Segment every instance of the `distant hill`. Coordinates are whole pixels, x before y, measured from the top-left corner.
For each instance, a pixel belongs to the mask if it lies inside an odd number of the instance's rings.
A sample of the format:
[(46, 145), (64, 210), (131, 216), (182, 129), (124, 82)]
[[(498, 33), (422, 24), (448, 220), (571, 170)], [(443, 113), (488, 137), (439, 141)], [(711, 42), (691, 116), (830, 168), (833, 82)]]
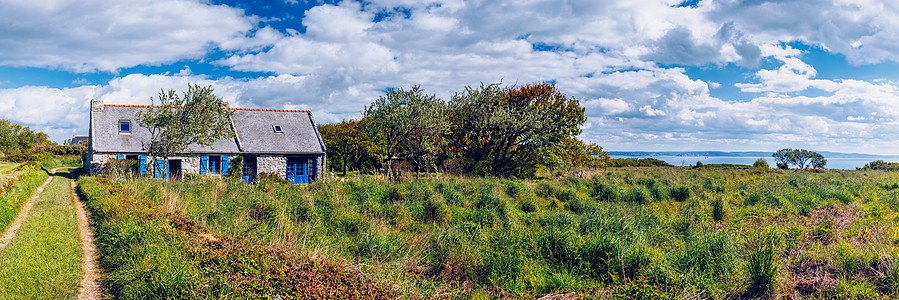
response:
[[(671, 152), (634, 151), (609, 151), (608, 154), (612, 156), (639, 157), (677, 156), (694, 157), (770, 157), (774, 151), (768, 152), (761, 152), (757, 151), (749, 152), (734, 152), (712, 151), (693, 151)], [(854, 153), (847, 153), (823, 151), (815, 151), (821, 154), (826, 158), (869, 158), (873, 159), (889, 157), (895, 156), (889, 156)]]

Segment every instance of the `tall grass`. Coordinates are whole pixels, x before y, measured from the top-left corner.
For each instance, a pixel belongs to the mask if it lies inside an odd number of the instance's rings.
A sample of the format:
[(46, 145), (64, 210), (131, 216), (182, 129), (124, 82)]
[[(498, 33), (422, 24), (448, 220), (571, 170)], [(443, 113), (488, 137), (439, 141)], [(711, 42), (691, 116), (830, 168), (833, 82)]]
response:
[[(236, 236), (302, 256), (339, 261), (397, 296), (416, 298), (448, 293), (464, 298), (487, 294), (498, 298), (508, 292), (525, 298), (565, 291), (606, 291), (613, 294), (727, 298), (736, 296), (774, 294), (779, 283), (788, 287), (804, 283), (783, 281), (776, 274), (802, 261), (836, 267), (858, 261), (856, 252), (846, 251), (845, 259), (834, 259), (839, 249), (830, 245), (844, 240), (851, 246), (861, 225), (878, 228), (866, 241), (882, 238), (877, 244), (896, 252), (894, 241), (899, 241), (899, 230), (890, 223), (897, 215), (899, 191), (886, 184), (899, 181), (899, 175), (879, 172), (828, 172), (823, 174), (749, 170), (690, 171), (673, 168), (610, 169), (588, 179), (570, 178), (554, 181), (532, 181), (467, 178), (422, 179), (398, 184), (364, 176), (356, 180), (296, 186), (265, 182), (250, 186), (237, 182), (206, 180), (170, 182), (135, 180), (113, 187), (121, 193), (157, 207), (162, 213), (181, 215), (217, 236)], [(754, 244), (759, 238), (746, 233), (761, 231), (769, 225), (792, 229), (788, 240), (765, 247)], [(863, 280), (881, 280), (865, 275), (876, 265), (855, 263), (849, 276)], [(811, 228), (831, 221), (828, 240), (818, 238)], [(836, 293), (837, 286), (823, 287)]]

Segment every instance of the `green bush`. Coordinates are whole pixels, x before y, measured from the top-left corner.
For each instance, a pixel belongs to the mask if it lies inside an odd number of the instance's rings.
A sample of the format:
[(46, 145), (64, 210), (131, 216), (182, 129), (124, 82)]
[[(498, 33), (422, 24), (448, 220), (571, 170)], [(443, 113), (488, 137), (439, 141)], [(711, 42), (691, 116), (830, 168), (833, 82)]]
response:
[(763, 158), (760, 158), (753, 163), (753, 167), (766, 171), (769, 170), (769, 165), (767, 161)]

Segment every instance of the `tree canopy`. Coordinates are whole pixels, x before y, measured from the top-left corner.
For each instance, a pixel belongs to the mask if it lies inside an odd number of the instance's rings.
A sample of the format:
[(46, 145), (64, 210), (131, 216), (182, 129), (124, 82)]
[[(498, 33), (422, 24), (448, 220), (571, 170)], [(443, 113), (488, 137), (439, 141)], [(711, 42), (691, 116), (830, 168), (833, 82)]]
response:
[(782, 149), (772, 154), (780, 168), (791, 165), (799, 169), (814, 168), (824, 168), (827, 162), (821, 154), (811, 151), (803, 149)]
[(48, 135), (42, 132), (36, 132), (27, 127), (21, 125), (7, 120), (0, 119), (0, 150), (6, 160), (17, 161), (21, 161), (28, 160), (31, 155), (45, 150), (54, 144), (49, 139)]
[(318, 126), (318, 129), (326, 146), (329, 166), (330, 170), (341, 169), (345, 176), (349, 167), (355, 170), (364, 170), (368, 171), (377, 168), (380, 161), (380, 148), (373, 143), (364, 132), (364, 126), (360, 120), (351, 120), (342, 122), (335, 124), (326, 124)]
[(484, 175), (489, 174), (500, 176), (529, 177), (534, 175), (537, 165), (552, 167), (563, 165), (562, 153), (564, 153), (565, 142), (575, 138), (581, 131), (579, 127), (586, 121), (584, 110), (576, 99), (567, 97), (557, 89), (555, 85), (547, 83), (539, 83), (519, 87), (503, 88), (496, 84), (487, 85), (483, 84), (478, 88), (466, 87), (464, 92), (455, 95), (449, 103), (447, 115), (449, 129), (446, 137), (449, 151), (451, 156), (461, 159), (462, 166), (468, 173)]
[(426, 95), (419, 86), (415, 86), (411, 89), (395, 88), (389, 89), (386, 95), (380, 97), (364, 109), (363, 114), (364, 130), (370, 140), (382, 149), (387, 158), (386, 171), (388, 179), (393, 177), (392, 163), (399, 154), (414, 160), (420, 165), (427, 165), (436, 168), (433, 163), (435, 154), (439, 149), (438, 145), (445, 126), (443, 120), (444, 103), (434, 95)]
[(137, 122), (151, 133), (151, 140), (146, 146), (150, 156), (165, 159), (181, 152), (188, 150), (189, 145), (197, 145), (211, 147), (216, 141), (234, 136), (234, 131), (231, 127), (230, 117), (233, 113), (222, 99), (214, 95), (213, 87), (188, 84), (188, 90), (179, 97), (175, 90), (160, 91), (157, 99), (152, 99), (150, 108), (137, 114)]

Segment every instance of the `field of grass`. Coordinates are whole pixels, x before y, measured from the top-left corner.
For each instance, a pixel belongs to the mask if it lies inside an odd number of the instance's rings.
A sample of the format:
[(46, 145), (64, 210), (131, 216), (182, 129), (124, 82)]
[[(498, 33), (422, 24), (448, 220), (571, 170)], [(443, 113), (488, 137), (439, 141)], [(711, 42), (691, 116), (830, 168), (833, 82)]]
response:
[(111, 294), (135, 299), (150, 295), (263, 298), (276, 294), (289, 297), (311, 292), (417, 298), (537, 297), (549, 294), (575, 292), (586, 298), (664, 299), (669, 298), (724, 298), (769, 296), (793, 298), (878, 298), (899, 296), (899, 269), (895, 268), (899, 239), (899, 174), (875, 171), (842, 171), (810, 172), (743, 170), (693, 170), (666, 167), (605, 169), (590, 178), (567, 178), (556, 181), (529, 181), (477, 178), (424, 179), (393, 184), (374, 177), (297, 187), (268, 180), (254, 185), (217, 180), (166, 182), (141, 179), (117, 182), (102, 178), (85, 178), (78, 181), (97, 222), (101, 261)]
[(0, 299), (55, 299), (74, 298), (81, 278), (81, 251), (75, 214), (73, 207), (70, 181), (65, 177), (69, 174), (62, 170), (57, 173), (56, 178), (47, 185), (35, 203), (28, 218), (19, 229), (18, 233), (8, 246), (0, 254)]

